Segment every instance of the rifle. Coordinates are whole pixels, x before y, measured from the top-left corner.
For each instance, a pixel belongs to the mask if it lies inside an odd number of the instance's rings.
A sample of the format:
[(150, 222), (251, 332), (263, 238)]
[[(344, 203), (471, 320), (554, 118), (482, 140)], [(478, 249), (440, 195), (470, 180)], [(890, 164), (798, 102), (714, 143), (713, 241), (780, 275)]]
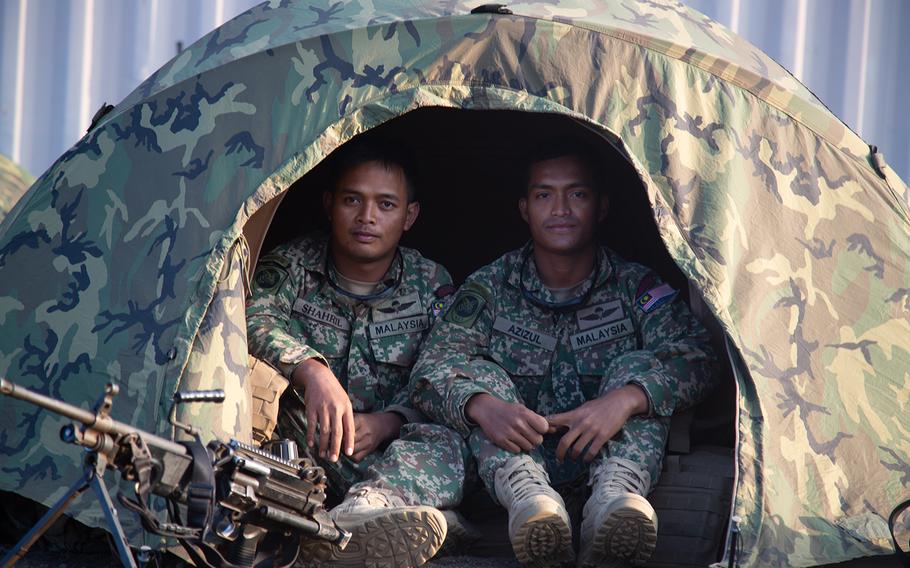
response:
[[(114, 539), (121, 562), (131, 568), (137, 567), (103, 478), (106, 469), (118, 470), (124, 480), (134, 482), (134, 498), (118, 494), (119, 503), (138, 514), (145, 531), (177, 539), (198, 566), (238, 568), (269, 566), (288, 566), (296, 560), (302, 538), (325, 540), (344, 549), (351, 535), (334, 524), (324, 506), (327, 479), (323, 470), (310, 457), (298, 457), (295, 442), (283, 439), (273, 444), (272, 453), (231, 439), (228, 443), (214, 440), (204, 447), (197, 429), (176, 421), (176, 404), (188, 402), (222, 402), (224, 391), (176, 392), (169, 422), (194, 436), (195, 441), (175, 442), (112, 419), (109, 414), (119, 386), (109, 383), (91, 412), (22, 387), (0, 377), (0, 392), (56, 413), (76, 421), (61, 428), (61, 440), (86, 448), (84, 475), (0, 561), (2, 568), (14, 565), (77, 497), (91, 487), (96, 493)], [(163, 522), (149, 507), (149, 496), (153, 494), (164, 498), (169, 518)], [(186, 510), (186, 521), (182, 521), (181, 508)]]

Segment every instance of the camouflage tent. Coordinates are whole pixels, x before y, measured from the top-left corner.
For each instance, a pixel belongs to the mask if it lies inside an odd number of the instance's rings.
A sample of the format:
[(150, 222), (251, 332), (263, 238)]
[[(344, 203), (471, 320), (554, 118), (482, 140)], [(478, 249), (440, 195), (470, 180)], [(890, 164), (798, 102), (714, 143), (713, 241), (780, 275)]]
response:
[[(0, 229), (0, 373), (29, 387), (76, 402), (94, 398), (110, 378), (127, 387), (114, 405), (114, 417), (166, 434), (165, 414), (174, 389), (215, 382), (231, 391), (233, 403), (220, 411), (186, 410), (213, 435), (245, 431), (248, 399), (243, 386), (245, 334), (242, 318), (242, 267), (249, 264), (243, 226), (299, 177), (346, 140), (405, 113), (426, 106), (555, 113), (583, 120), (628, 153), (643, 183), (662, 239), (681, 270), (699, 290), (728, 335), (738, 390), (737, 475), (733, 513), (741, 518), (740, 565), (803, 566), (889, 552), (882, 521), (910, 484), (910, 191), (877, 154), (778, 64), (727, 29), (673, 0), (523, 2), (511, 6), (514, 15), (469, 12), (478, 2), (350, 2), (273, 0), (244, 13), (191, 46), (144, 82), (44, 174)], [(59, 422), (22, 405), (3, 400), (0, 486), (49, 503), (77, 476), (72, 450), (57, 440)]]
[(33, 182), (34, 178), (14, 162), (5, 156), (0, 155), (0, 223), (17, 201), (26, 191)]

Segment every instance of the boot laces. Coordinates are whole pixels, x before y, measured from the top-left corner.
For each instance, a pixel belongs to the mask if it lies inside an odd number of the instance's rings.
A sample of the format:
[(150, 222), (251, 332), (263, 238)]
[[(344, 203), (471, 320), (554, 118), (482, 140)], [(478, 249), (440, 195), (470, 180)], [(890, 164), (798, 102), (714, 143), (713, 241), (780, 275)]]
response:
[(635, 463), (631, 461), (619, 458), (609, 458), (600, 464), (591, 479), (590, 483), (593, 487), (593, 491), (603, 498), (625, 493), (632, 493), (645, 497), (650, 490), (650, 475)]
[(513, 459), (503, 466), (504, 471), (502, 475), (506, 477), (514, 499), (520, 500), (539, 494), (552, 494), (553, 490), (549, 484), (549, 477), (544, 469), (531, 459)]

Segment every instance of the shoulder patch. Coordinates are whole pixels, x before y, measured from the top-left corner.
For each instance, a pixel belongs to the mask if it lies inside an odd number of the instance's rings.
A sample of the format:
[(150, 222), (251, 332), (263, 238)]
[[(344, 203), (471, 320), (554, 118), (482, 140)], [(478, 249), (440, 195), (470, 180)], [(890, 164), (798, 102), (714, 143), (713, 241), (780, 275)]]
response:
[(640, 298), (650, 289), (654, 287), (657, 283), (657, 277), (653, 272), (649, 272), (640, 280), (636, 293), (636, 298)]
[(472, 327), (480, 313), (486, 303), (486, 298), (475, 289), (469, 288), (460, 290), (456, 296), (451, 306), (447, 311), (443, 319), (448, 322), (454, 323), (466, 327)]
[(670, 301), (679, 293), (668, 284), (664, 283), (649, 289), (637, 297), (635, 305), (645, 313), (648, 313), (661, 305)]
[(286, 269), (274, 264), (268, 263), (259, 267), (256, 272), (254, 280), (256, 286), (263, 291), (270, 292), (279, 288), (288, 277), (288, 273)]
[(455, 286), (451, 284), (444, 284), (436, 289), (434, 293), (435, 297), (440, 299), (445, 298), (453, 294), (456, 290)]

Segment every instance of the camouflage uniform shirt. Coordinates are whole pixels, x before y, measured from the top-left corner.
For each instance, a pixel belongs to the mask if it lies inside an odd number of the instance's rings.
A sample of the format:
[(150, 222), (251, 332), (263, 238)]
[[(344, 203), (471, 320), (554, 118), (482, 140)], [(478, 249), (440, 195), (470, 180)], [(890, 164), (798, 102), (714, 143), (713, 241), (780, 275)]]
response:
[[(669, 417), (675, 410), (695, 404), (713, 385), (712, 370), (713, 356), (708, 344), (708, 332), (689, 311), (684, 302), (650, 270), (638, 264), (624, 262), (606, 248), (599, 250), (595, 275), (580, 293), (578, 306), (558, 310), (532, 302), (529, 296), (554, 304), (552, 293), (539, 281), (530, 245), (506, 255), (470, 276), (428, 338), (412, 374), (413, 402), (430, 418), (453, 427), (467, 437), (474, 427), (463, 413), (469, 397), (482, 392), (521, 403), (543, 416), (568, 411), (602, 394), (604, 385), (639, 384), (649, 400), (649, 416), (658, 419)], [(544, 446), (555, 446), (556, 436), (547, 436)], [(657, 467), (659, 456), (649, 461)]]
[(308, 236), (278, 247), (260, 260), (252, 284), (252, 296), (247, 306), (248, 337), (250, 352), (275, 366), (289, 379), (295, 368), (306, 359), (317, 358), (329, 366), (349, 395), (355, 412), (395, 411), (409, 422), (422, 421), (422, 415), (414, 410), (408, 399), (408, 376), (422, 340), (443, 303), (436, 293), (450, 287), (451, 277), (443, 267), (423, 257), (416, 251), (401, 246), (374, 299), (354, 299), (335, 286), (334, 268), (327, 262), (328, 241), (326, 236)]

